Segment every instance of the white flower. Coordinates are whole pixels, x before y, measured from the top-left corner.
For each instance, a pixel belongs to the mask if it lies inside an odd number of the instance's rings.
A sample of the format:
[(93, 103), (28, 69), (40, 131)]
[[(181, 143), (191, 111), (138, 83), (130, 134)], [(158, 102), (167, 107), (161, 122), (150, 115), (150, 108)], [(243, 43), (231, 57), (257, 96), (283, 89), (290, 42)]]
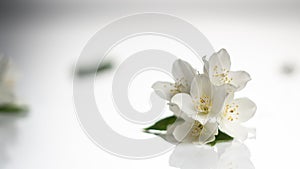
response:
[(209, 120), (216, 119), (223, 108), (224, 102), (227, 95), (225, 86), (214, 86), (210, 81), (208, 77), (204, 75), (196, 75), (193, 81), (192, 80), (190, 95), (185, 93), (180, 93), (176, 95), (171, 99), (171, 103), (177, 104), (181, 111), (185, 113), (187, 116), (192, 118), (198, 121), (202, 124), (205, 124)]
[(218, 133), (218, 124), (214, 121), (209, 121), (207, 122), (203, 125), (198, 121), (191, 118), (187, 119), (185, 119), (185, 120), (182, 124), (178, 125), (174, 128), (173, 134), (176, 140), (183, 142), (199, 144), (205, 144), (211, 142), (215, 140), (215, 135), (219, 134)]
[(234, 91), (238, 91), (244, 88), (249, 80), (251, 80), (250, 76), (247, 72), (243, 71), (230, 71), (231, 64), (230, 57), (226, 50), (222, 49), (218, 52), (213, 54), (207, 61), (205, 57), (203, 57), (204, 65), (204, 73), (209, 76), (209, 77), (211, 81), (214, 85), (219, 86), (226, 84), (228, 85), (226, 89), (230, 92)]
[(193, 79), (197, 72), (190, 64), (182, 60), (178, 59), (173, 64), (172, 70), (172, 74), (175, 79), (175, 83), (167, 82), (162, 82), (160, 81), (153, 84), (152, 87), (155, 91), (157, 95), (166, 100), (170, 101), (170, 100), (175, 94), (180, 93), (189, 93), (190, 91), (190, 86)]
[(238, 91), (244, 88), (249, 80), (251, 80), (250, 75), (244, 71), (230, 71), (231, 64), (230, 57), (225, 49), (222, 49), (218, 52), (213, 54), (208, 61), (204, 56), (204, 74), (200, 74), (186, 62), (179, 59), (173, 63), (172, 73), (175, 79), (175, 83), (165, 82), (156, 82), (152, 87), (161, 98), (168, 100), (169, 109), (178, 117), (174, 124), (168, 126), (166, 134), (157, 134), (171, 143), (176, 143), (180, 142), (189, 143), (206, 144), (215, 140), (219, 130), (238, 140), (244, 141), (248, 137), (248, 133), (250, 130), (242, 126), (242, 123), (247, 121), (256, 113), (256, 104), (247, 98), (234, 99), (234, 92)]
[(212, 120), (212, 121), (207, 122), (203, 125), (198, 121), (193, 119), (193, 118), (187, 116), (186, 113), (182, 112), (179, 107), (175, 104), (170, 104), (169, 108), (178, 118), (172, 125), (168, 126), (166, 134), (162, 134), (158, 135), (160, 136), (167, 141), (171, 143), (175, 143), (182, 142), (188, 143), (205, 144), (211, 142), (215, 140), (215, 135), (219, 134), (218, 133), (218, 126), (217, 122)]
[(174, 142), (192, 143), (199, 144), (205, 144), (211, 142), (215, 140), (215, 135), (219, 134), (218, 133), (218, 124), (214, 121), (208, 121), (203, 125), (198, 121), (186, 116), (182, 116), (181, 118), (184, 118), (178, 120), (173, 124), (168, 127), (167, 132), (164, 138), (168, 141), (172, 140)]
[(241, 123), (248, 121), (249, 119), (253, 117), (257, 109), (255, 103), (250, 100), (250, 99), (246, 98), (242, 98), (234, 99), (234, 95), (230, 93), (230, 96), (226, 99), (224, 108), (218, 119), (219, 126), (220, 130), (235, 138), (239, 140), (243, 140), (247, 139), (248, 135), (248, 129), (242, 126)]
[(8, 58), (0, 54), (0, 105), (6, 104), (10, 103), (14, 101), (15, 97), (12, 91), (12, 81), (10, 77), (8, 76), (9, 60)]

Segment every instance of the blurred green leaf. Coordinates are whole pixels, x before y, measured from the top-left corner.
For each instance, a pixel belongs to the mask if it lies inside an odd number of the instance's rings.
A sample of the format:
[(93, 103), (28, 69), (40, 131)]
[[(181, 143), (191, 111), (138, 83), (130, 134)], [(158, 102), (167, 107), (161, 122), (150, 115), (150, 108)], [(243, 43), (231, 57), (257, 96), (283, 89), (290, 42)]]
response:
[(94, 67), (84, 67), (78, 68), (77, 72), (75, 73), (79, 76), (82, 76), (91, 75), (95, 73), (98, 73), (111, 69), (113, 66), (112, 62), (103, 62), (105, 63), (101, 63), (98, 68), (97, 66)]
[(6, 104), (0, 105), (0, 113), (17, 113), (26, 112), (28, 111), (28, 107), (23, 105), (19, 105), (11, 103), (12, 104)]

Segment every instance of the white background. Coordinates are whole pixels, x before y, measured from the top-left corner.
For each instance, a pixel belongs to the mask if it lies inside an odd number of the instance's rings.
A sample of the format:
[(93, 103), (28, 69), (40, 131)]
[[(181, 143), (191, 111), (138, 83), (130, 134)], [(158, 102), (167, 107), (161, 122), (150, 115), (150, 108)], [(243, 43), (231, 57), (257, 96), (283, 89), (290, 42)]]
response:
[[(20, 99), (30, 106), (30, 111), (26, 117), (1, 117), (0, 132), (0, 168), (15, 169), (62, 168), (137, 168), (170, 168), (168, 164), (170, 152), (159, 157), (145, 160), (131, 160), (115, 157), (105, 152), (92, 143), (81, 129), (76, 116), (72, 99), (72, 70), (81, 51), (89, 39), (102, 27), (117, 18), (137, 12), (163, 12), (180, 17), (196, 26), (208, 39), (216, 50), (226, 48), (232, 57), (232, 70), (245, 70), (249, 72), (253, 79), (238, 96), (247, 96), (256, 102), (258, 107), (257, 114), (247, 125), (257, 127), (257, 140), (246, 142), (252, 154), (252, 161), (257, 169), (272, 168), (299, 168), (298, 158), (294, 153), (300, 151), (298, 127), (299, 115), (298, 100), (300, 81), (299, 69), (300, 59), (298, 51), (300, 43), (300, 6), (297, 1), (265, 1), (261, 4), (257, 1), (251, 1), (243, 3), (233, 1), (218, 3), (218, 1), (197, 3), (193, 1), (184, 3), (167, 1), (162, 3), (157, 1), (147, 2), (137, 2), (131, 1), (119, 3), (118, 1), (96, 3), (91, 1), (84, 4), (72, 2), (44, 2), (40, 1), (24, 3), (3, 3), (9, 6), (6, 10), (2, 10), (0, 38), (1, 48), (5, 53), (13, 58), (17, 73), (16, 92)], [(151, 92), (151, 84), (157, 80), (169, 80), (171, 78), (158, 72), (151, 71), (137, 77), (129, 91), (130, 98), (134, 106), (139, 110), (145, 111), (149, 108), (148, 99)], [(153, 39), (153, 43), (146, 44), (142, 43), (143, 39), (134, 39), (129, 42), (122, 44), (113, 51), (112, 56), (121, 56), (116, 58), (117, 65), (127, 54), (132, 52), (128, 46), (135, 46), (148, 47), (160, 43), (162, 48), (172, 49), (182, 58), (189, 61), (190, 52), (176, 44), (169, 43), (163, 47), (167, 40), (151, 37), (145, 37)], [(137, 138), (151, 137), (139, 131), (145, 126), (131, 124), (120, 117), (107, 102), (103, 116), (116, 131), (130, 137)], [(100, 85), (95, 89), (99, 104), (105, 101), (110, 102), (109, 91), (113, 72), (100, 75), (96, 82)], [(284, 67), (290, 67), (295, 70), (289, 74), (283, 73)], [(200, 68), (200, 63), (193, 65)]]

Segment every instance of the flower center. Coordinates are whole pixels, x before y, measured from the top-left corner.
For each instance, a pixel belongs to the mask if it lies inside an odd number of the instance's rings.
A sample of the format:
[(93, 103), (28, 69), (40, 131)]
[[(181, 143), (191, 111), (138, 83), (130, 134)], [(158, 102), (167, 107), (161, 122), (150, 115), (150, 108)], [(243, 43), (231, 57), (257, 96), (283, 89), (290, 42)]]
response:
[(191, 135), (195, 137), (199, 136), (203, 128), (203, 126), (200, 122), (196, 121), (195, 121), (191, 130)]
[(203, 97), (200, 97), (198, 101), (194, 102), (194, 104), (195, 108), (199, 115), (200, 114), (208, 114), (210, 112), (212, 105), (212, 103), (209, 97), (205, 95), (201, 96)]
[(229, 121), (233, 122), (239, 119), (239, 115), (240, 113), (238, 111), (239, 105), (238, 105), (233, 102), (234, 103), (228, 104), (225, 106), (225, 111), (223, 113), (223, 118), (227, 119)]
[(229, 70), (225, 69), (221, 69), (221, 70), (219, 73), (218, 66), (216, 65), (213, 70), (214, 72), (213, 77), (218, 78), (219, 78), (220, 81), (226, 84), (231, 83), (233, 79), (228, 77), (229, 73)]
[(188, 89), (187, 80), (183, 79), (185, 78), (179, 78), (181, 79), (176, 79), (176, 81), (174, 85), (174, 89), (171, 89), (170, 92), (174, 95), (179, 93), (183, 93), (188, 92), (187, 89)]

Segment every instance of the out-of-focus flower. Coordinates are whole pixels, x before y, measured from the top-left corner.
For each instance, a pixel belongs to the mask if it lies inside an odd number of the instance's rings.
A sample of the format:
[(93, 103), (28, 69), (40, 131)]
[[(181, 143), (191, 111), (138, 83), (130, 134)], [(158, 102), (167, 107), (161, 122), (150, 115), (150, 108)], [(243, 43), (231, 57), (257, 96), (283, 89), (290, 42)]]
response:
[(28, 110), (27, 106), (22, 105), (18, 104), (15, 96), (13, 90), (13, 85), (14, 83), (13, 78), (13, 74), (12, 74), (10, 65), (9, 58), (4, 56), (3, 54), (1, 55), (0, 53), (0, 112), (3, 113), (9, 113), (24, 112)]
[(2, 56), (0, 53), (0, 105), (12, 103), (15, 99), (15, 97), (12, 91), (13, 83), (13, 81), (8, 71), (9, 67), (9, 59), (2, 54)]

